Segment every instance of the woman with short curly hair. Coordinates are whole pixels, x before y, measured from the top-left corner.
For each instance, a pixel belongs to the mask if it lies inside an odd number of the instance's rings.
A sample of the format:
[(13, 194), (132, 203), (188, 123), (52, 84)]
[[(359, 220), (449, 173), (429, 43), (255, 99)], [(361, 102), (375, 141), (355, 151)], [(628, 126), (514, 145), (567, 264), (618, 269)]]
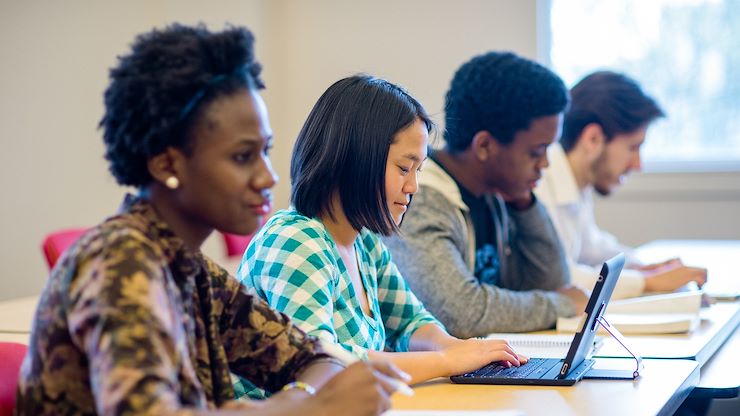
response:
[[(51, 273), (36, 311), (29, 350), (21, 371), (17, 407), (20, 415), (83, 414), (191, 414), (218, 409), (246, 414), (318, 414), (377, 414), (388, 408), (394, 379), (403, 375), (388, 363), (357, 364), (345, 369), (322, 350), (318, 342), (293, 326), (286, 316), (272, 310), (199, 251), (202, 244), (214, 229), (241, 234), (254, 232), (270, 208), (270, 189), (277, 180), (267, 155), (273, 141), (265, 106), (258, 92), (262, 87), (259, 64), (254, 60), (252, 33), (240, 27), (213, 34), (203, 27), (173, 26), (141, 35), (110, 73), (111, 82), (105, 93), (105, 114), (101, 122), (110, 169), (120, 184), (139, 188), (138, 196), (127, 195), (119, 213), (90, 230), (68, 250)], [(236, 402), (230, 372), (276, 394), (265, 402)]]

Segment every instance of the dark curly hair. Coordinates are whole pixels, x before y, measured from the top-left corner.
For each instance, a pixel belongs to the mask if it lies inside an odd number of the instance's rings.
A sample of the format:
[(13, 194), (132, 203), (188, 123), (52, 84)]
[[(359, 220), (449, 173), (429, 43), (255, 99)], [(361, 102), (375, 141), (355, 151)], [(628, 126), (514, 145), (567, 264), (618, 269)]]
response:
[(385, 80), (366, 75), (356, 75), (337, 81), (325, 91), (314, 106), (297, 138), (291, 160), (291, 178), (292, 182), (291, 201), (298, 212), (311, 218), (326, 214), (334, 218), (330, 204), (333, 196), (338, 193), (344, 213), (355, 230), (364, 228), (383, 235), (391, 235), (399, 230), (388, 211), (385, 190), (385, 170), (390, 147), (394, 141), (397, 133), (413, 124), (419, 118), (429, 132), (433, 127), (433, 123), (420, 103), (400, 87)]
[(230, 94), (240, 89), (260, 89), (265, 87), (259, 77), (261, 67), (254, 57), (253, 45), (254, 39), (250, 31), (242, 27), (229, 27), (221, 32), (210, 32), (204, 25), (190, 26), (176, 24), (139, 35), (132, 44), (130, 54), (119, 57), (117, 66), (110, 70), (110, 83), (104, 94), (105, 113), (99, 125), (103, 130), (106, 158), (110, 163), (110, 171), (120, 184), (139, 187), (149, 184), (152, 180), (146, 162), (169, 147), (179, 148), (187, 152), (192, 128), (209, 102), (221, 96)]
[(555, 115), (565, 110), (569, 100), (567, 88), (559, 77), (543, 66), (509, 52), (489, 52), (472, 58), (458, 69), (453, 78), (446, 96), (445, 109), (446, 130), (444, 136), (449, 151), (453, 153), (463, 151), (469, 147), (475, 134), (481, 131), (488, 131), (497, 141), (508, 145), (514, 138), (516, 132), (528, 129), (534, 118)]
[(665, 116), (664, 112), (653, 98), (645, 94), (637, 82), (623, 74), (610, 71), (598, 71), (587, 76), (576, 84), (571, 90), (572, 103), (564, 118), (563, 131), (560, 143), (566, 152), (570, 151), (575, 145), (584, 128), (589, 124), (594, 123), (600, 125), (608, 142), (616, 135), (632, 133), (648, 125), (656, 119)]

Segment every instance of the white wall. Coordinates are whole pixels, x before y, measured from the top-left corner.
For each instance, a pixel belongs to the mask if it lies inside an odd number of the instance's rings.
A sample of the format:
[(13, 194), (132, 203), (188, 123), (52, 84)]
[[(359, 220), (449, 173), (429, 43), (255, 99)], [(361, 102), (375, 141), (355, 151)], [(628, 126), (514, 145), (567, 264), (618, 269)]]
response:
[(597, 198), (595, 205), (596, 219), (601, 226), (616, 234), (624, 242), (631, 245), (637, 245), (657, 239), (740, 239), (740, 172), (664, 173), (636, 173), (629, 181), (612, 195), (605, 198)]
[(286, 204), (289, 196), (288, 172), (290, 152), (294, 139), (314, 103), (329, 85), (340, 78), (360, 72), (365, 72), (384, 77), (405, 87), (422, 102), (438, 123), (442, 121), (443, 96), (454, 71), (460, 64), (474, 55), (492, 49), (509, 49), (532, 58), (536, 56), (535, 37), (535, 1), (477, 0), (455, 1), (444, 0), (368, 1), (315, 0), (311, 1), (278, 1), (271, 10), (269, 37), (273, 51), (281, 55), (280, 64), (268, 69), (276, 79), (267, 87), (275, 94), (271, 114), (277, 138), (274, 159), (283, 180), (276, 191), (276, 199)]
[[(440, 122), (443, 96), (454, 69), (471, 56), (490, 49), (507, 49), (535, 58), (535, 1), (364, 0), (360, 1), (326, 0), (299, 1), (283, 0), (238, 0), (207, 2), (170, 0), (113, 2), (36, 0), (27, 2), (0, 0), (0, 141), (0, 187), (3, 197), (0, 225), (0, 300), (39, 293), (48, 273), (40, 251), (40, 241), (50, 231), (68, 227), (93, 225), (116, 210), (125, 190), (116, 185), (104, 161), (101, 135), (96, 126), (103, 112), (102, 93), (107, 83), (107, 72), (119, 54), (125, 53), (135, 34), (175, 21), (192, 23), (202, 20), (217, 30), (226, 22), (249, 26), (256, 34), (258, 58), (263, 62), (268, 89), (264, 95), (270, 110), (276, 141), (272, 159), (282, 180), (276, 189), (276, 208), (286, 207), (289, 193), (288, 168), (293, 141), (311, 106), (329, 84), (346, 75), (361, 72), (374, 73), (406, 86)], [(222, 247), (212, 238), (204, 250), (219, 258)]]
[[(173, 21), (194, 22), (203, 21), (221, 29), (225, 21), (248, 25), (258, 32), (263, 31), (262, 1), (220, 1), (220, 12), (195, 1), (149, 1), (141, 0), (121, 2), (72, 1), (58, 2), (54, 0), (23, 2), (1, 0), (0, 5), (0, 55), (3, 63), (0, 67), (0, 138), (3, 146), (0, 155), (0, 188), (3, 198), (0, 220), (0, 299), (36, 294), (41, 290), (48, 272), (39, 247), (43, 237), (50, 231), (68, 227), (91, 226), (115, 212), (126, 190), (118, 186), (108, 171), (103, 155), (101, 132), (96, 129), (103, 112), (102, 93), (107, 84), (107, 70), (115, 64), (117, 55), (124, 54), (136, 34)], [(256, 48), (267, 65), (273, 60), (260, 43)], [(209, 244), (211, 253), (220, 253), (217, 241)]]
[[(208, 3), (192, 0), (174, 0), (113, 2), (36, 0), (27, 2), (0, 0), (0, 141), (0, 190), (3, 196), (0, 223), (0, 300), (39, 293), (48, 274), (40, 250), (40, 241), (48, 232), (66, 227), (93, 225), (116, 210), (125, 190), (117, 186), (107, 170), (100, 133), (96, 127), (103, 112), (102, 93), (107, 83), (107, 71), (127, 49), (135, 34), (175, 21), (190, 23), (202, 21), (217, 30), (226, 22), (251, 27), (257, 38), (257, 54), (265, 68), (264, 77), (268, 87), (265, 94), (276, 139), (272, 160), (282, 179), (276, 189), (276, 208), (287, 207), (289, 190), (288, 165), (294, 139), (313, 103), (332, 81), (357, 72), (370, 72), (406, 86), (441, 125), (444, 93), (454, 70), (472, 55), (492, 49), (506, 49), (534, 59), (537, 55), (537, 0), (403, 0), (224, 0)], [(717, 178), (692, 175), (642, 175), (607, 201), (597, 202), (597, 219), (629, 243), (640, 243), (656, 238), (740, 238), (740, 179), (737, 174)], [(219, 259), (222, 248), (214, 237), (205, 246), (205, 251)], [(721, 190), (706, 191), (708, 184), (724, 184)]]

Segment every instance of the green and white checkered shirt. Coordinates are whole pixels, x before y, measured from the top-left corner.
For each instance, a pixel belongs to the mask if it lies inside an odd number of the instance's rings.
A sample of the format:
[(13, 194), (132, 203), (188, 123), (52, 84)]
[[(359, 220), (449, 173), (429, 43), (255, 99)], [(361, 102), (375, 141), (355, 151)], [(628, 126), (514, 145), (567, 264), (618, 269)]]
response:
[(362, 310), (348, 273), (332, 238), (320, 220), (306, 217), (291, 209), (277, 212), (255, 236), (249, 245), (237, 274), (239, 280), (268, 302), (270, 306), (290, 316), (294, 324), (308, 333), (324, 340), (336, 343), (363, 359), (367, 359), (367, 350), (408, 351), (409, 339), (418, 328), (430, 323), (443, 327), (425, 308), (410, 290), (393, 262), (389, 251), (374, 233), (363, 229), (354, 243), (362, 282), (366, 290), (372, 317), (367, 316)]

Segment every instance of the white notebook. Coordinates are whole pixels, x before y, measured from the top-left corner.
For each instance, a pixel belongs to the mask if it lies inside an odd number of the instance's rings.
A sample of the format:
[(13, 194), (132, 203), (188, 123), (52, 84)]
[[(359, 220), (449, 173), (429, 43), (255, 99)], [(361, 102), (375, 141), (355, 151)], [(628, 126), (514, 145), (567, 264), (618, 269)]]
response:
[[(605, 316), (610, 325), (617, 328), (622, 334), (673, 334), (690, 332), (697, 328), (700, 323), (700, 316), (696, 314), (677, 314), (673, 313), (665, 314), (610, 314)], [(557, 331), (562, 332), (572, 333), (576, 332), (580, 325), (578, 318), (558, 318), (557, 323)], [(598, 332), (603, 335), (607, 332), (601, 327)]]
[(663, 294), (656, 294), (617, 300), (610, 302), (605, 313), (606, 315), (613, 314), (664, 314), (668, 313), (687, 314), (699, 314), (701, 308), (702, 298), (702, 292), (697, 290), (696, 291), (678, 292)]

